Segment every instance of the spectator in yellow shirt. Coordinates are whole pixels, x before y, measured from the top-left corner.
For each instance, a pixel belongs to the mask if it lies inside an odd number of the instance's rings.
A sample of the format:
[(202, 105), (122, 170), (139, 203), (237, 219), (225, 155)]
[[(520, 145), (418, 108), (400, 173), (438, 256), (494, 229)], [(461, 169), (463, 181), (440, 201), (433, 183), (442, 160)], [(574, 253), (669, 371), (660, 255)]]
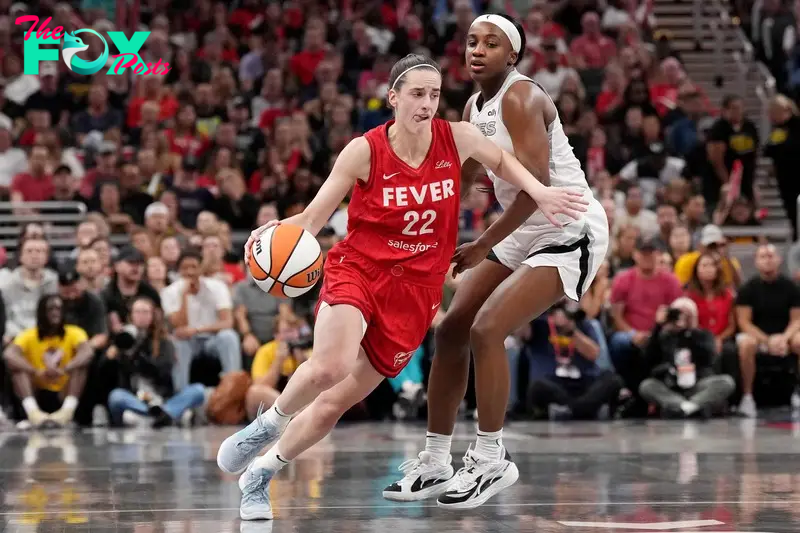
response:
[(736, 258), (727, 256), (727, 241), (719, 227), (709, 224), (704, 227), (701, 233), (700, 244), (697, 251), (691, 251), (680, 256), (675, 263), (674, 271), (682, 286), (687, 284), (692, 277), (697, 261), (703, 253), (707, 252), (719, 257), (722, 270), (723, 282), (732, 287), (738, 287), (741, 282), (741, 266)]
[(48, 421), (63, 427), (72, 421), (80, 397), (86, 383), (88, 368), (94, 353), (85, 331), (77, 326), (64, 324), (64, 303), (58, 295), (45, 295), (39, 300), (37, 308), (37, 325), (19, 333), (5, 351), (4, 357), (11, 374), (14, 392), (21, 401), (23, 410), (32, 426), (37, 427)]
[(306, 337), (300, 334), (305, 322), (294, 314), (284, 313), (276, 320), (274, 340), (264, 345), (257, 351), (252, 364), (251, 373), (253, 383), (246, 396), (246, 409), (250, 420), (255, 419), (259, 408), (263, 403), (263, 409), (270, 408), (287, 383), (289, 378), (310, 355), (311, 336)]

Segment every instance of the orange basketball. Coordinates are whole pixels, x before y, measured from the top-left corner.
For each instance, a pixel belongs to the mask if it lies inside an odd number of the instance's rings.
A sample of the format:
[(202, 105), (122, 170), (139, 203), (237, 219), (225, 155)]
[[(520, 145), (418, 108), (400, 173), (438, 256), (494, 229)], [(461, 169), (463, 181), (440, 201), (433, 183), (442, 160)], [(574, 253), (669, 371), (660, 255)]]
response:
[(287, 224), (281, 224), (267, 229), (251, 247), (248, 267), (251, 275), (262, 290), (280, 298), (297, 297), (310, 290), (321, 278), (322, 255), (319, 243), (309, 232), (298, 226)]

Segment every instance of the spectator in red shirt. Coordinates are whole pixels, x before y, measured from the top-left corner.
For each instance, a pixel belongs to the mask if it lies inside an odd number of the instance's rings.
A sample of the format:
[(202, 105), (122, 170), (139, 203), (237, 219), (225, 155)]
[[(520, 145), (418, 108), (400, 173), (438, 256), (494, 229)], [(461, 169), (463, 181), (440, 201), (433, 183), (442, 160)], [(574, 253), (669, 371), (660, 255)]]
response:
[(188, 103), (182, 105), (177, 115), (174, 129), (169, 129), (164, 132), (169, 146), (169, 151), (180, 155), (184, 158), (199, 158), (205, 153), (209, 146), (209, 140), (197, 132), (197, 116), (193, 105)]
[(47, 173), (46, 168), (49, 157), (49, 152), (47, 148), (43, 146), (34, 146), (30, 153), (29, 162), (29, 168), (28, 172), (18, 174), (13, 178), (10, 189), (10, 198), (13, 203), (32, 202), (41, 202), (50, 200), (54, 192), (54, 188), (51, 174)]
[(722, 346), (725, 341), (732, 340), (736, 330), (736, 326), (734, 314), (734, 297), (732, 292), (725, 282), (717, 257), (713, 254), (707, 252), (700, 255), (696, 263), (690, 280), (687, 286), (686, 295), (696, 303), (698, 310), (699, 327), (709, 331), (714, 335), (717, 354), (722, 353)]
[(117, 146), (110, 142), (104, 142), (100, 146), (96, 156), (96, 167), (86, 173), (80, 184), (78, 193), (88, 201), (94, 198), (97, 184), (106, 181), (116, 181), (118, 176), (117, 161)]
[(308, 20), (304, 38), (304, 46), (302, 51), (294, 55), (290, 60), (290, 70), (297, 78), (302, 86), (306, 86), (310, 84), (314, 81), (314, 73), (318, 65), (324, 58), (327, 52), (326, 47), (326, 31), (324, 22), (319, 19)]
[(159, 107), (158, 120), (163, 121), (173, 118), (178, 108), (178, 102), (171, 91), (163, 89), (163, 76), (141, 76), (133, 78), (138, 82), (138, 88), (139, 96), (133, 97), (128, 107), (127, 125), (130, 129), (141, 125), (141, 113), (144, 103), (150, 101), (157, 103)]
[(581, 22), (583, 33), (572, 41), (570, 45), (570, 51), (575, 60), (577, 69), (602, 69), (617, 52), (615, 43), (600, 32), (600, 23), (599, 16), (594, 12), (588, 12), (583, 15)]
[(627, 83), (624, 72), (621, 67), (616, 64), (609, 64), (605, 70), (605, 75), (601, 91), (596, 98), (595, 110), (599, 117), (607, 115), (609, 111), (619, 106), (623, 103), (623, 97)]
[(658, 249), (653, 240), (640, 239), (637, 243), (634, 255), (635, 266), (616, 275), (613, 281), (611, 294), (612, 314), (615, 330), (611, 337), (609, 345), (612, 361), (616, 370), (625, 378), (632, 390), (638, 389), (638, 383), (632, 381), (635, 367), (634, 354), (644, 347), (656, 322), (656, 315), (659, 308), (666, 307), (683, 294), (680, 284), (674, 274), (657, 268)]

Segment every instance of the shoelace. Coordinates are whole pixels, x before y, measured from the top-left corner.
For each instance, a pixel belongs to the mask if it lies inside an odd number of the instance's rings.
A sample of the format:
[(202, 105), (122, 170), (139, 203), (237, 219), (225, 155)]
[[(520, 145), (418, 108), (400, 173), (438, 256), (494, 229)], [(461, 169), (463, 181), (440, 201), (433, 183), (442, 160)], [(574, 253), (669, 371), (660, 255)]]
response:
[(246, 454), (254, 447), (262, 445), (264, 438), (263, 432), (265, 428), (265, 426), (261, 416), (263, 412), (263, 401), (259, 406), (255, 420), (258, 428), (257, 431), (252, 432), (241, 441), (236, 444), (237, 448), (244, 448)]
[(479, 465), (477, 460), (473, 457), (469, 450), (464, 457), (464, 466), (456, 473), (454, 482), (448, 492), (465, 492), (471, 489), (475, 484), (478, 477), (484, 475), (491, 475), (503, 468), (503, 460), (496, 463), (484, 463)]
[(248, 491), (248, 498), (252, 503), (266, 505), (270, 505), (269, 490), (268, 492), (269, 483), (269, 479), (264, 479), (264, 474), (263, 473), (257, 477), (251, 480), (247, 487)]
[(423, 463), (419, 457), (417, 458), (408, 460), (402, 463), (398, 468), (399, 471), (404, 474), (404, 479), (416, 477), (424, 467), (428, 467), (434, 475), (430, 478), (433, 479), (445, 473), (447, 470), (446, 466), (432, 465), (429, 463)]

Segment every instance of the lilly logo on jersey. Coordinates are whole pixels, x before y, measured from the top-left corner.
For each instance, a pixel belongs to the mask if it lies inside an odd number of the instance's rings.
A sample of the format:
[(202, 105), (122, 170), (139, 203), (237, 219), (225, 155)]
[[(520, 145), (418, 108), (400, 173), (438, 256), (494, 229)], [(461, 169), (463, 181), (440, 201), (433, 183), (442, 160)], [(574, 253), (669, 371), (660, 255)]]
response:
[[(61, 25), (52, 29), (48, 27), (51, 17), (44, 20), (41, 24), (38, 15), (24, 15), (15, 20), (16, 26), (32, 22), (24, 37), (23, 60), (23, 74), (39, 75), (39, 63), (43, 61), (58, 61), (58, 48), (42, 48), (42, 45), (49, 45), (61, 42), (62, 58), (68, 69), (80, 75), (91, 75), (97, 73), (107, 65), (109, 58), (113, 60), (107, 75), (122, 75), (126, 68), (132, 68), (134, 73), (138, 75), (144, 74), (165, 75), (171, 70), (169, 64), (160, 59), (155, 63), (145, 63), (138, 54), (150, 33), (146, 31), (135, 32), (129, 40), (122, 31), (108, 31), (107, 35), (120, 53), (110, 55), (108, 42), (99, 32), (88, 28), (78, 29), (69, 34)], [(88, 61), (76, 56), (80, 52), (86, 51), (89, 47), (78, 34), (90, 34), (99, 39), (103, 46), (103, 51), (96, 59)]]
[(394, 367), (396, 368), (404, 366), (411, 358), (414, 354), (414, 350), (409, 352), (402, 352), (395, 354), (394, 361)]
[(446, 160), (441, 160), (437, 162), (435, 166), (435, 170), (449, 168), (453, 167), (452, 166), (451, 162)]

